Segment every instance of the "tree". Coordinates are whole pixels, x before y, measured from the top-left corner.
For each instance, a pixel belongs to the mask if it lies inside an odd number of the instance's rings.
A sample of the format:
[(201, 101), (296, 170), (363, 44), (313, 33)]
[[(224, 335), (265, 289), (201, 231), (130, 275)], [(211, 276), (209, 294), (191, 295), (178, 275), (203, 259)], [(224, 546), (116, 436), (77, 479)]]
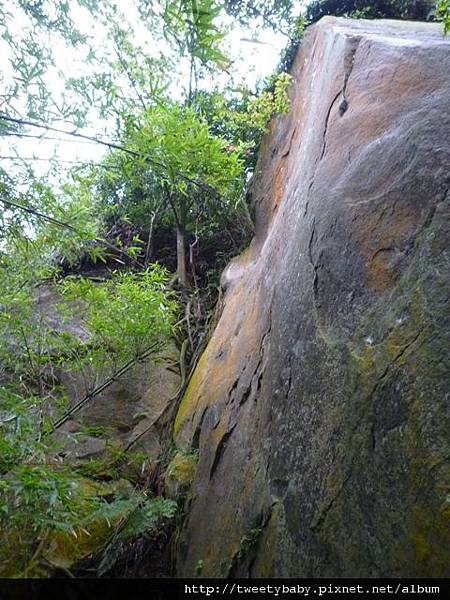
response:
[(447, 34), (450, 32), (450, 0), (439, 0), (437, 7), (437, 16), (438, 20), (442, 21), (444, 25), (444, 33)]
[[(121, 169), (110, 174), (100, 173), (100, 181), (108, 179), (108, 194), (116, 185), (116, 192), (125, 183), (128, 194), (139, 194), (139, 203), (146, 202), (145, 197), (150, 195), (148, 211), (155, 217), (170, 219), (177, 231), (177, 277), (184, 287), (187, 283), (186, 260), (186, 233), (202, 220), (220, 215), (223, 211), (237, 209), (243, 186), (243, 163), (239, 146), (231, 148), (229, 143), (221, 137), (212, 134), (206, 121), (197, 115), (192, 108), (175, 104), (166, 107), (154, 106), (138, 117), (128, 117), (126, 124), (126, 132), (123, 142), (127, 148), (140, 153), (138, 158), (115, 156)], [(146, 157), (152, 158), (150, 163)]]
[[(94, 284), (91, 280), (76, 276), (64, 277), (63, 267), (77, 262), (79, 256), (89, 251), (93, 258), (100, 256), (95, 250), (96, 227), (94, 206), (86, 201), (87, 189), (83, 183), (67, 190), (63, 214), (50, 189), (35, 189), (41, 200), (39, 208), (47, 210), (47, 214), (30, 208), (30, 198), (22, 199), (25, 210), (3, 213), (0, 267), (0, 576), (44, 576), (45, 572), (39, 564), (42, 551), (51, 544), (52, 536), (69, 536), (77, 539), (81, 531), (88, 531), (97, 512), (126, 508), (122, 520), (145, 499), (140, 492), (133, 494), (126, 505), (104, 502), (81, 475), (81, 468), (54, 459), (60, 445), (50, 434), (89, 401), (108, 386), (138, 359), (158, 351), (173, 333), (173, 323), (177, 305), (166, 290), (167, 274), (161, 269), (155, 268), (136, 273), (121, 272), (113, 275), (107, 282)], [(69, 408), (67, 395), (58, 375), (61, 368), (65, 373), (82, 372), (86, 387), (86, 396)], [(89, 342), (83, 341), (64, 328), (64, 323), (75, 316), (83, 321), (89, 334)], [(14, 192), (2, 181), (2, 199), (18, 205)], [(41, 302), (41, 292), (50, 287), (57, 300), (53, 305)], [(104, 543), (117, 531), (111, 526)], [(55, 326), (55, 315), (59, 315), (59, 325)]]
[(346, 16), (364, 18), (399, 18), (406, 19), (425, 20), (430, 17), (435, 5), (433, 0), (315, 0), (307, 6), (306, 13), (306, 17), (310, 22), (314, 22), (326, 15)]
[[(243, 90), (238, 99), (228, 98), (222, 93), (197, 92), (191, 106), (177, 104), (154, 106), (136, 117), (129, 116), (126, 121), (125, 133), (121, 142), (129, 153), (117, 152), (109, 155), (93, 179), (95, 191), (98, 195), (109, 227), (114, 227), (115, 223), (127, 221), (144, 230), (148, 240), (145, 255), (147, 261), (151, 255), (152, 233), (154, 228), (161, 225), (176, 229), (178, 254), (177, 267), (178, 279), (184, 286), (187, 280), (186, 267), (187, 234), (194, 234), (194, 242), (215, 230), (225, 229), (231, 220), (246, 233), (251, 233), (251, 222), (243, 196), (246, 179), (251, 175), (255, 163), (257, 147), (271, 117), (288, 109), (287, 88), (291, 79), (283, 72), (272, 84), (273, 90), (254, 96)], [(191, 251), (189, 262), (193, 268)]]
[(251, 20), (259, 19), (262, 25), (268, 26), (275, 30), (281, 30), (288, 25), (292, 16), (293, 4), (293, 0), (272, 0), (268, 1), (264, 0), (224, 0), (224, 6), (227, 13), (244, 23), (248, 23)]

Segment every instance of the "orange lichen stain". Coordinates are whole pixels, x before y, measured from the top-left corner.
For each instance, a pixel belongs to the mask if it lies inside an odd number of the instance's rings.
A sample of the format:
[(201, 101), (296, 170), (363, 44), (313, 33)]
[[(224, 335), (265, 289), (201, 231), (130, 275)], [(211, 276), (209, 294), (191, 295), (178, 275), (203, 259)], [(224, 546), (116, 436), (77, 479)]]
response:
[[(386, 217), (378, 211), (368, 215), (362, 215), (358, 227), (359, 236), (362, 252), (366, 259), (370, 285), (377, 291), (382, 293), (392, 288), (399, 276), (399, 272), (392, 263), (396, 249), (402, 249), (417, 227), (418, 217), (411, 205), (398, 203), (395, 207), (394, 213)], [(381, 210), (386, 209), (382, 206)]]
[(381, 251), (376, 254), (368, 264), (372, 282), (377, 291), (383, 292), (388, 290), (391, 288), (397, 277), (397, 270), (390, 264), (391, 256), (391, 251)]
[[(412, 57), (408, 57), (402, 68), (397, 61), (385, 65), (381, 68), (371, 71), (371, 85), (367, 86), (363, 77), (353, 79), (352, 92), (352, 120), (345, 123), (345, 133), (347, 140), (354, 140), (357, 147), (366, 147), (368, 143), (381, 137), (392, 130), (392, 124), (397, 122), (397, 118), (409, 111), (414, 97), (425, 97), (434, 90), (441, 89), (444, 84), (445, 73), (431, 72), (428, 77), (423, 77), (423, 65), (416, 61)], [(392, 94), (392, 82), (395, 78), (395, 94)], [(343, 143), (341, 139), (342, 148), (349, 142)], [(381, 105), (384, 109), (380, 110)]]
[(273, 182), (272, 195), (272, 202), (271, 206), (273, 215), (277, 212), (285, 187), (285, 175), (286, 167), (284, 158), (282, 158), (275, 169), (275, 173)]
[[(265, 326), (267, 315), (260, 309), (260, 295), (255, 287), (247, 284), (252, 277), (251, 272), (248, 278), (238, 281), (231, 294), (226, 299), (224, 309), (216, 329), (192, 377), (179, 408), (175, 421), (174, 430), (175, 441), (179, 444), (188, 443), (200, 420), (205, 408), (213, 405), (224, 399), (238, 377), (248, 357), (257, 352)], [(230, 332), (236, 332), (235, 337), (230, 337)]]
[[(214, 403), (233, 381), (233, 377), (237, 376), (236, 355), (236, 340), (230, 340), (230, 331), (236, 331), (236, 338), (245, 337), (243, 330), (247, 327), (247, 314), (254, 305), (254, 301), (249, 295), (243, 279), (236, 283), (232, 294), (226, 296), (224, 309), (211, 339), (202, 355), (196, 368), (190, 380), (176, 415), (174, 426), (174, 437), (178, 440), (183, 425), (196, 414), (202, 413), (200, 408)], [(253, 243), (231, 262), (242, 269), (251, 264), (256, 251)]]

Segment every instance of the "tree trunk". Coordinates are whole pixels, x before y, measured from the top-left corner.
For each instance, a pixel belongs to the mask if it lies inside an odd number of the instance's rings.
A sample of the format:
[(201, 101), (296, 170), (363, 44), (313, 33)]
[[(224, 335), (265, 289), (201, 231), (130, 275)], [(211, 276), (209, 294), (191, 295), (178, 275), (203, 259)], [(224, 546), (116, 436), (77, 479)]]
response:
[(177, 276), (179, 281), (182, 286), (187, 287), (186, 261), (185, 240), (185, 230), (182, 225), (178, 224), (176, 229), (177, 235)]
[(147, 264), (152, 256), (153, 254), (153, 235), (154, 223), (156, 216), (157, 215), (153, 212), (151, 217), (150, 226), (147, 245), (145, 259), (145, 264)]

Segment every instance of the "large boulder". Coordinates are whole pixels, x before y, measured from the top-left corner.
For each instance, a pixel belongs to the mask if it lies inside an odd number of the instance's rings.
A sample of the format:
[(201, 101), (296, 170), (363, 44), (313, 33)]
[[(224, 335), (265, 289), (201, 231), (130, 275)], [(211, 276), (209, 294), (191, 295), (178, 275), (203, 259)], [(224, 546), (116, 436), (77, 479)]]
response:
[(210, 576), (450, 576), (450, 381), (449, 264), (448, 260), (450, 180), (450, 40), (443, 37), (440, 25), (387, 21), (356, 21), (326, 17), (309, 29), (293, 68), (292, 104), (289, 114), (275, 121), (264, 142), (252, 191), (257, 221), (255, 238), (247, 251), (228, 266), (222, 279), (226, 289), (222, 316), (192, 378), (177, 415), (174, 436), (181, 451), (198, 448), (199, 457), (178, 549), (178, 574)]

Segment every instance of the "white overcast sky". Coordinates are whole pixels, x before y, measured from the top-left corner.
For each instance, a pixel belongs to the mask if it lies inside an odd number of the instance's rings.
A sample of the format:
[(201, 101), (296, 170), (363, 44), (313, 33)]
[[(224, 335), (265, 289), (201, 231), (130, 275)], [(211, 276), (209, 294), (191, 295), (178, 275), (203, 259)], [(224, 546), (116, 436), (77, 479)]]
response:
[[(286, 37), (269, 30), (263, 30), (258, 34), (257, 42), (251, 42), (251, 33), (230, 20), (230, 32), (226, 40), (227, 51), (233, 61), (233, 76), (253, 88), (257, 81), (273, 72), (278, 62), (280, 54), (287, 41)], [(23, 157), (35, 157), (43, 160), (32, 161), (36, 174), (43, 174), (48, 171), (50, 163), (46, 159), (56, 156), (62, 167), (70, 168), (71, 164), (62, 161), (99, 161), (107, 149), (97, 144), (70, 138), (66, 141), (23, 139), (4, 137), (0, 139), (0, 157), (5, 157), (18, 154)], [(78, 56), (74, 50), (68, 48), (60, 41), (53, 47), (56, 58), (57, 66), (67, 76), (77, 77), (88, 72), (82, 55)], [(95, 46), (107, 51), (108, 45), (105, 28), (95, 22), (85, 9), (77, 9), (80, 13), (75, 15), (77, 24), (83, 32), (89, 35)], [(132, 12), (133, 3), (128, 0), (117, 0), (117, 4), (131, 22), (136, 33), (135, 41), (151, 50), (151, 41), (148, 32)], [(0, 81), (0, 89), (12, 74), (9, 59), (8, 49), (4, 41), (0, 41), (0, 69), (3, 77)], [(48, 88), (55, 98), (61, 97), (64, 87), (63, 82), (56, 70), (47, 77)], [(95, 124), (81, 131), (89, 135), (100, 134), (108, 129), (108, 123), (96, 120)], [(16, 17), (10, 24), (18, 35), (27, 24)], [(17, 162), (2, 158), (1, 166), (10, 172), (15, 170)], [(304, 4), (303, 0), (297, 0), (297, 14)], [(65, 129), (63, 124), (57, 124), (59, 128)], [(48, 133), (52, 137), (65, 137)]]

